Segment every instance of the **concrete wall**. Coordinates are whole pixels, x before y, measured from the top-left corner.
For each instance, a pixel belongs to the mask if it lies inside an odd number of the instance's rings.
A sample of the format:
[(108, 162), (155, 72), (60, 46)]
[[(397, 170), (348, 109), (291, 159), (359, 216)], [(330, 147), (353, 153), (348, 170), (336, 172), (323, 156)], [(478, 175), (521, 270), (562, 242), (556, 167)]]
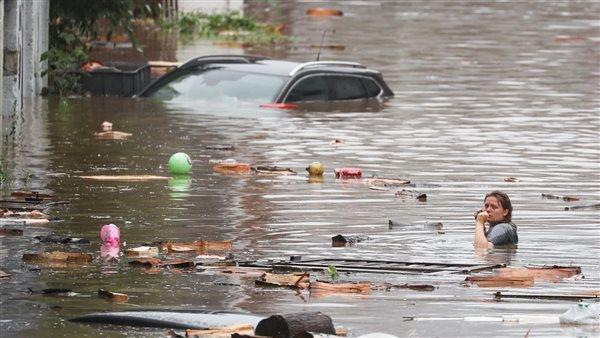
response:
[(208, 13), (224, 13), (233, 11), (237, 11), (243, 14), (243, 8), (244, 0), (205, 0), (201, 1), (195, 0), (178, 0), (178, 6), (179, 10), (185, 12), (196, 11), (200, 11)]
[(4, 12), (2, 30), (3, 49), (2, 100), (2, 117), (8, 117), (21, 110), (24, 99), (35, 97), (40, 94), (43, 87), (47, 85), (47, 80), (40, 75), (45, 66), (40, 61), (41, 55), (48, 49), (49, 0), (2, 0)]

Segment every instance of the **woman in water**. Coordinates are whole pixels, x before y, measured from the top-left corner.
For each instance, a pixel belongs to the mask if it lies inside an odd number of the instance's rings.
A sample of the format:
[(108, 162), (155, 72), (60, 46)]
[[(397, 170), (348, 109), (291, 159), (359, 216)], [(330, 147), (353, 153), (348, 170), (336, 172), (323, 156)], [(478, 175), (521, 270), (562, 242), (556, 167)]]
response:
[(517, 227), (512, 221), (512, 205), (508, 195), (500, 191), (494, 191), (487, 194), (484, 200), (484, 207), (476, 212), (475, 218), (476, 224), (474, 243), (476, 247), (483, 248), (492, 248), (496, 246), (509, 245), (518, 243)]

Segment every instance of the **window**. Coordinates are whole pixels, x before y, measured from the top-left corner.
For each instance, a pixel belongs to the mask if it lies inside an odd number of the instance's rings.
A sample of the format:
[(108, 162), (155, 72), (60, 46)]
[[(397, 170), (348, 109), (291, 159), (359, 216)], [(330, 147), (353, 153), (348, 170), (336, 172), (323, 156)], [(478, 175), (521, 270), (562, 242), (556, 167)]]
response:
[(291, 91), (287, 97), (285, 101), (288, 102), (311, 101), (320, 101), (327, 100), (327, 90), (326, 83), (323, 77), (317, 76), (310, 76), (302, 79), (298, 81)]
[(223, 69), (221, 68), (213, 68), (204, 70), (196, 70), (182, 75), (166, 84), (149, 96), (162, 100), (185, 99), (229, 102), (232, 101), (257, 101), (263, 103), (272, 101), (284, 82), (283, 77), (255, 73), (250, 73)]
[(363, 84), (366, 89), (368, 98), (369, 97), (376, 97), (381, 93), (381, 89), (377, 83), (373, 80), (368, 78), (363, 78), (362, 81)]
[(348, 100), (366, 98), (366, 94), (363, 86), (359, 77), (343, 76), (328, 76), (327, 79), (330, 91), (330, 100)]

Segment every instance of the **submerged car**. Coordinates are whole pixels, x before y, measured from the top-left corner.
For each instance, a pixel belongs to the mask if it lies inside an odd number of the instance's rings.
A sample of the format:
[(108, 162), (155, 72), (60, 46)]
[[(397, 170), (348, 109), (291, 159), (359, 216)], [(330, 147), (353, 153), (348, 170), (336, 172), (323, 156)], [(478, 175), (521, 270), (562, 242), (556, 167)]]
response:
[(391, 97), (393, 93), (385, 82), (381, 73), (354, 62), (338, 61), (315, 61), (303, 63), (272, 59), (260, 56), (238, 55), (210, 55), (192, 59), (166, 74), (145, 88), (138, 96), (167, 101), (176, 100), (198, 100), (218, 102), (256, 102), (265, 106), (285, 108), (301, 102), (352, 100)]

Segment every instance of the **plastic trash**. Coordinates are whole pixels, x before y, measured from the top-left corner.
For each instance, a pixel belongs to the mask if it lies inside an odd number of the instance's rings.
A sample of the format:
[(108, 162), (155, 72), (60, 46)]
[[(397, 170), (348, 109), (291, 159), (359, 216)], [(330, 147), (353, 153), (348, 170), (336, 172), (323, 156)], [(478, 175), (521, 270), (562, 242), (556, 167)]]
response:
[(108, 224), (103, 226), (102, 227), (100, 233), (100, 238), (105, 245), (112, 247), (119, 247), (120, 243), (120, 229), (116, 225), (112, 224)]
[(337, 178), (343, 178), (341, 179), (350, 178), (361, 178), (362, 176), (362, 170), (359, 168), (345, 167), (347, 168), (335, 168), (334, 170), (336, 179)]
[(310, 176), (322, 176), (324, 172), (324, 167), (322, 163), (318, 162), (312, 162), (306, 169)]
[(111, 122), (105, 121), (103, 123), (102, 121), (101, 127), (102, 131), (111, 131), (113, 127), (113, 124)]
[(573, 306), (566, 311), (566, 312), (559, 316), (559, 321), (561, 324), (582, 325), (600, 325), (600, 303), (588, 304), (590, 303), (581, 302)]

